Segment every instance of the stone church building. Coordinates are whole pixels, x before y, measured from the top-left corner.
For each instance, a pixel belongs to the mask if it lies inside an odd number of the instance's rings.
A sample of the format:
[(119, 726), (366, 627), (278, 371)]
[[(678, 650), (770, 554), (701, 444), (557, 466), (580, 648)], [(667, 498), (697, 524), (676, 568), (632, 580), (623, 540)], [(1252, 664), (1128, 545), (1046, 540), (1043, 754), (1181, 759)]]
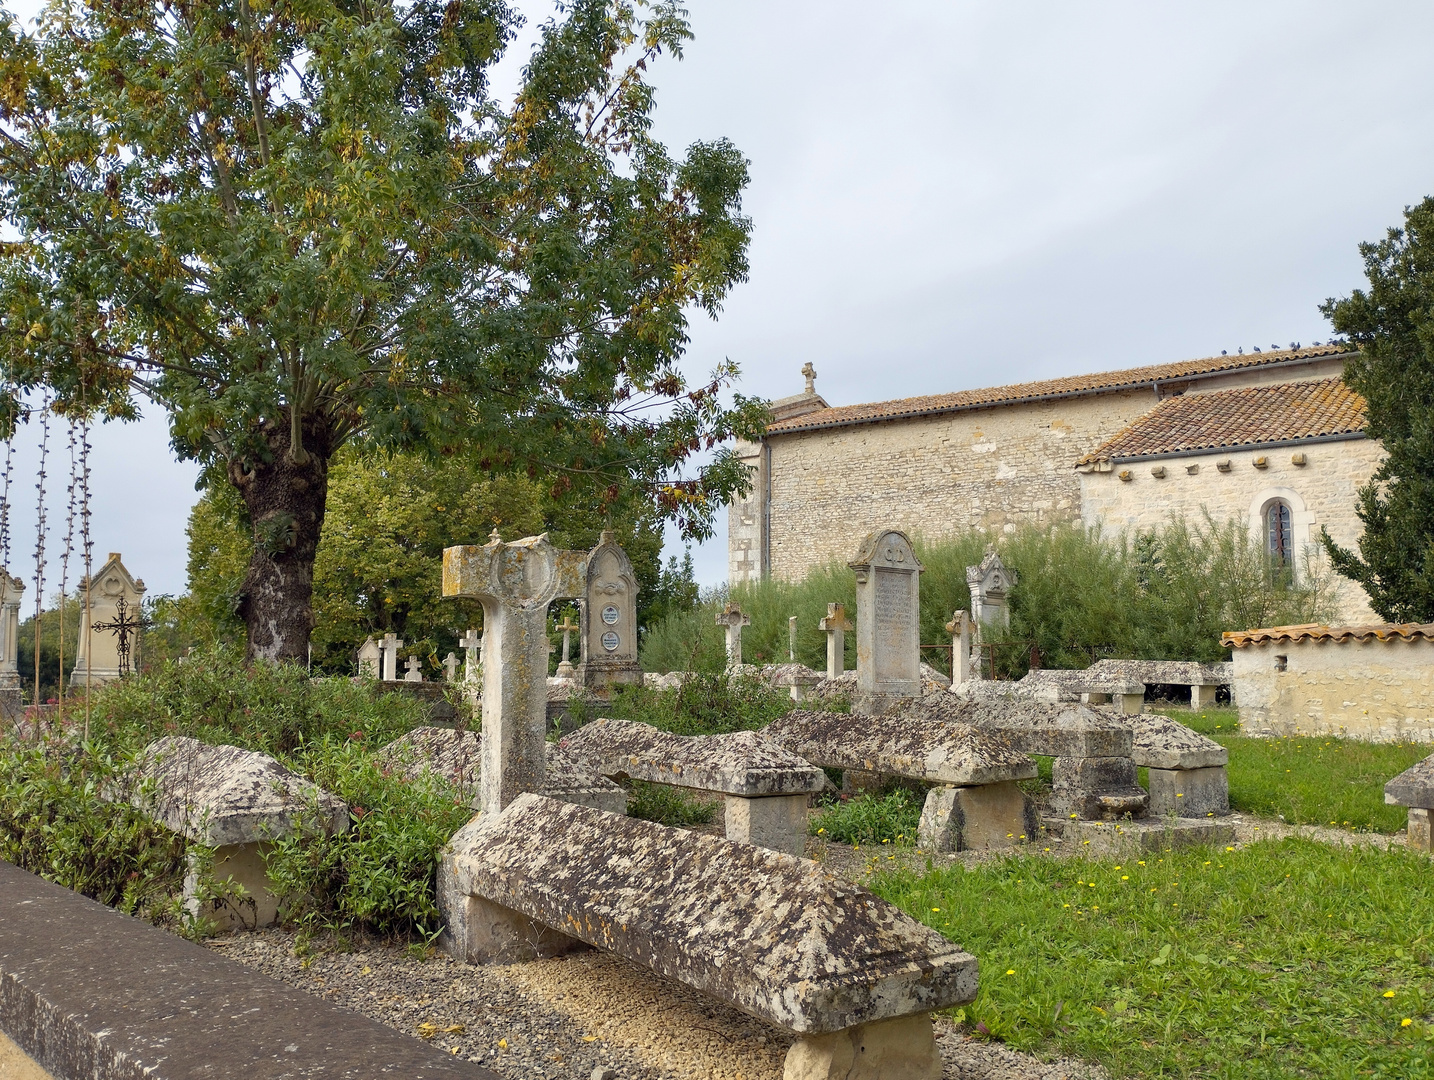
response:
[[(1081, 521), (1115, 531), (1155, 527), (1173, 514), (1243, 520), (1274, 557), (1296, 564), (1324, 526), (1343, 545), (1355, 544), (1362, 528), (1355, 514), (1356, 494), (1382, 458), (1380, 445), (1364, 436), (1364, 402), (1340, 380), (1349, 347), (1332, 345), (1216, 357), (1037, 382), (833, 408), (815, 391), (815, 371), (807, 364), (805, 392), (773, 402), (773, 420), (760, 444), (739, 443), (738, 453), (753, 471), (753, 491), (729, 510), (729, 580), (734, 583), (769, 576), (795, 580), (820, 563), (849, 558), (860, 537), (877, 528), (896, 527), (932, 538), (966, 529), (1007, 530), (1022, 522)], [(1357, 621), (1373, 617), (1362, 593), (1349, 584), (1342, 614)]]

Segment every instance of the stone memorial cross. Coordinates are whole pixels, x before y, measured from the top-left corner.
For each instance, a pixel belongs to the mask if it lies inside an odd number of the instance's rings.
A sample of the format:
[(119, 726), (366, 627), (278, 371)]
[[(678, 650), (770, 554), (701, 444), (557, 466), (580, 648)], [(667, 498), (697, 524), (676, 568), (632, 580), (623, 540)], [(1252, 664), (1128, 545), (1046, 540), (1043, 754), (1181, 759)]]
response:
[(464, 676), (465, 682), (471, 682), (475, 680), (478, 663), (478, 653), (482, 640), (475, 630), (470, 628), (458, 642), (459, 646), (465, 650), (465, 669)]
[(454, 546), (444, 550), (443, 595), (473, 598), (482, 603), (485, 631), (483, 636), (482, 759), (478, 807), (485, 813), (498, 813), (522, 792), (542, 792), (544, 785), (547, 715), (547, 612), (551, 602), (584, 595), (588, 552), (555, 550), (545, 534), (508, 543), (495, 536), (484, 546)]
[(445, 673), (445, 678), (447, 682), (452, 683), (456, 680), (456, 674), (458, 663), (455, 653), (450, 651), (445, 658), (443, 662), (443, 666)]
[(845, 645), (845, 632), (854, 628), (846, 616), (844, 604), (830, 602), (827, 606), (827, 616), (819, 621), (819, 628), (827, 634), (827, 679), (832, 680), (840, 678), (844, 671)]
[(742, 664), (742, 649), (741, 644), (742, 628), (750, 624), (750, 618), (746, 615), (735, 604), (729, 603), (716, 616), (716, 624), (725, 628), (727, 661), (730, 669)]
[(920, 697), (919, 576), (924, 571), (905, 532), (884, 529), (866, 536), (849, 566), (855, 571), (857, 587), (857, 693), (854, 705), (856, 711), (879, 715), (903, 700)]
[(395, 681), (399, 680), (398, 665), (399, 650), (403, 647), (404, 642), (391, 632), (383, 637), (380, 642), (383, 651), (381, 677), (383, 681)]
[(404, 681), (411, 682), (420, 682), (424, 681), (422, 675), (420, 662), (415, 655), (410, 655), (406, 664), (405, 669)]
[(953, 689), (962, 685), (972, 677), (970, 645), (970, 621), (967, 612), (958, 609), (953, 615), (953, 619), (945, 625), (946, 631), (952, 635), (952, 685)]
[(576, 671), (570, 661), (570, 635), (580, 629), (580, 624), (572, 622), (570, 617), (565, 616), (564, 621), (554, 628), (563, 633), (561, 659), (556, 672), (557, 677), (563, 679), (573, 679)]

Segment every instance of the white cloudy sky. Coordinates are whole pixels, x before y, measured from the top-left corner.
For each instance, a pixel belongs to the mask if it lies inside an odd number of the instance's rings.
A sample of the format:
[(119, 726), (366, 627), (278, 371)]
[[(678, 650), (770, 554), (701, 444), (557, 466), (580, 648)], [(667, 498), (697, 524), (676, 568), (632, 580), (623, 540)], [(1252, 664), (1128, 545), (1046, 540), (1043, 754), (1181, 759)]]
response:
[[(1047, 3), (896, 0), (878, 6), (847, 0), (688, 0), (696, 37), (682, 63), (660, 63), (657, 132), (677, 149), (699, 138), (730, 136), (753, 163), (746, 206), (755, 223), (751, 280), (733, 293), (719, 322), (695, 319), (687, 368), (696, 377), (727, 356), (742, 365), (744, 392), (773, 398), (800, 391), (802, 364), (816, 365), (819, 391), (833, 404), (876, 400), (1323, 339), (1330, 333), (1316, 305), (1361, 283), (1357, 246), (1398, 221), (1403, 207), (1434, 192), (1434, 6), (1417, 2)], [(172, 462), (163, 419), (97, 432), (95, 539), (97, 553), (118, 550), (155, 593), (184, 590), (184, 522), (194, 499), (193, 468)], [(17, 450), (14, 570), (32, 574), (35, 432), (23, 432)], [(725, 578), (725, 532), (697, 552), (700, 579), (709, 584)], [(527, 36), (504, 71), (511, 81), (532, 37)], [(551, 6), (525, 1), (518, 7), (540, 20)]]

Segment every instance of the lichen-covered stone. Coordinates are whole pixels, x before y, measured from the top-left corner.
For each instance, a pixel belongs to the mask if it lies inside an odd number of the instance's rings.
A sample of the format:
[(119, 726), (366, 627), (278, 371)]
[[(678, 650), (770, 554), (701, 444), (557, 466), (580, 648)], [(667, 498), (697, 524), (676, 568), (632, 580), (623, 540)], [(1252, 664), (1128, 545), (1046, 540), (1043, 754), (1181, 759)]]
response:
[(1132, 754), (1133, 736), (1124, 719), (1083, 706), (1051, 704), (1011, 698), (969, 699), (948, 693), (927, 695), (900, 713), (911, 718), (965, 724), (990, 732), (999, 732), (1012, 748), (1030, 754), (1059, 757), (1128, 757)]
[(1386, 783), (1384, 790), (1386, 803), (1426, 809), (1434, 808), (1434, 755), (1431, 755)]
[(1150, 768), (1148, 772), (1149, 812), (1155, 818), (1172, 814), (1178, 817), (1197, 818), (1226, 815), (1230, 812), (1227, 769), (1224, 765), (1204, 768), (1186, 769), (1170, 769)]
[[(873, 894), (807, 860), (686, 830), (678, 830), (525, 794), (500, 814), (480, 814), (455, 836), (443, 856), (440, 903), (449, 911), (467, 896), (478, 896), (567, 935), (616, 953), (795, 1033), (817, 1035), (883, 1019), (921, 1013), (973, 1000), (977, 990), (977, 959)], [(450, 947), (466, 959), (465, 942), (454, 939)]]
[(232, 746), (211, 746), (189, 737), (169, 736), (152, 742), (137, 760), (128, 796), (171, 830), (213, 847), (278, 839), (301, 829), (345, 831), (349, 823), (349, 808), (343, 801), (290, 771), (269, 755)]
[(710, 736), (677, 736), (642, 723), (603, 718), (595, 720), (560, 740), (558, 744), (570, 758), (607, 777), (620, 776), (730, 795), (754, 797), (820, 792), (827, 785), (824, 773), (814, 765), (752, 731)]
[(1161, 713), (1122, 714), (1120, 721), (1132, 731), (1132, 758), (1137, 766), (1167, 770), (1183, 770), (1209, 768), (1228, 765), (1228, 750), (1209, 738)]
[(1148, 809), (1149, 795), (1139, 786), (1136, 766), (1129, 757), (1089, 757), (1073, 758), (1057, 757), (1053, 763), (1050, 805), (1052, 811), (1063, 817), (1073, 813), (1085, 820), (1117, 820), (1126, 816), (1143, 817)]
[(803, 710), (793, 710), (761, 731), (767, 738), (812, 763), (826, 767), (861, 770), (959, 786), (983, 785), (1036, 777), (1036, 764), (1001, 732), (981, 730), (961, 723), (915, 724), (901, 715), (875, 716)]
[(1233, 665), (1229, 663), (1204, 663), (1189, 661), (1162, 661), (1119, 659), (1102, 659), (1086, 670), (1092, 678), (1120, 681), (1135, 681), (1150, 685), (1226, 685), (1233, 682)]

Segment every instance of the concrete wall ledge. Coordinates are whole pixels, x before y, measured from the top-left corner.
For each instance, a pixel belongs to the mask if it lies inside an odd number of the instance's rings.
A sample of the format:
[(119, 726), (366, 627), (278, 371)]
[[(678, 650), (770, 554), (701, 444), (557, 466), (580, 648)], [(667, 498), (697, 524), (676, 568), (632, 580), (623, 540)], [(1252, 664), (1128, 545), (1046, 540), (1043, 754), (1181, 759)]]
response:
[(0, 1030), (58, 1080), (167, 1080), (238, 1077), (260, 1080), (359, 1080), (402, 1077), (406, 1080), (501, 1080), (497, 1073), (452, 1057), (370, 1019), (281, 984), (199, 946), (0, 861)]

